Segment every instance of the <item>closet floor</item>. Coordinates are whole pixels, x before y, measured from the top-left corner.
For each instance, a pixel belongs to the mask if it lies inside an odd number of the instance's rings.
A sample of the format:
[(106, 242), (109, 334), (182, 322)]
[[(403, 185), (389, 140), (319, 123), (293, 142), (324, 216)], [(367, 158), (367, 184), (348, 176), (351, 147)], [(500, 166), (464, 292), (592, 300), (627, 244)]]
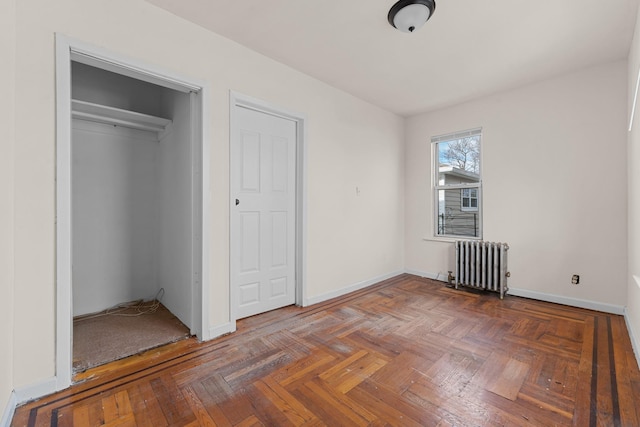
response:
[(116, 314), (103, 313), (75, 318), (73, 324), (73, 370), (77, 373), (93, 367), (136, 354), (149, 349), (186, 338), (190, 335), (188, 328), (163, 305), (159, 304), (155, 311), (142, 314), (135, 308), (122, 309)]

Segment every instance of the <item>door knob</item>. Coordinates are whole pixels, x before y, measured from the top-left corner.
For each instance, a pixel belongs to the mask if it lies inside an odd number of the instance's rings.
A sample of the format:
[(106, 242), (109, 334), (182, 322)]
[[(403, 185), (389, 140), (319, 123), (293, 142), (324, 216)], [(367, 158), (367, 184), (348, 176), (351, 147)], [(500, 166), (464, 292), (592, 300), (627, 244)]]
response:
[(235, 204), (236, 206), (239, 205), (240, 202), (239, 199), (235, 199)]

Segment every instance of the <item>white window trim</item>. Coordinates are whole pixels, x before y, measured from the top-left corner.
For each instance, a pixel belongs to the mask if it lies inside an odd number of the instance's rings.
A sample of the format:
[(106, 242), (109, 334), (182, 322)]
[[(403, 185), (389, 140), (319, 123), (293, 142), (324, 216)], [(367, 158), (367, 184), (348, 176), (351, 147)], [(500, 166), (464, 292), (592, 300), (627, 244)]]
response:
[[(449, 242), (462, 239), (469, 240), (483, 240), (483, 202), (482, 191), (483, 151), (482, 147), (483, 139), (482, 128), (475, 128), (468, 130), (446, 134), (438, 135), (431, 138), (431, 154), (432, 162), (431, 166), (433, 170), (431, 187), (433, 196), (432, 221), (432, 237), (427, 237), (422, 240)], [(480, 135), (480, 150), (479, 154), (480, 158), (479, 173), (480, 179), (477, 183), (453, 184), (440, 184), (439, 179), (438, 143), (474, 136)], [(438, 229), (439, 191), (443, 190), (462, 189), (465, 188), (477, 188), (478, 207), (473, 212), (478, 212), (478, 236), (466, 236), (446, 234), (438, 234)]]

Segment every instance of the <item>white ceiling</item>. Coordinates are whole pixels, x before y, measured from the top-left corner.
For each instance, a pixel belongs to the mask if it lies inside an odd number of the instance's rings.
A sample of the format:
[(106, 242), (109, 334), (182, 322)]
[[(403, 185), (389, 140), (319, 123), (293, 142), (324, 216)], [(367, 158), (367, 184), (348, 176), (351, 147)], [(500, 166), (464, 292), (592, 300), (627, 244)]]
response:
[(378, 106), (401, 115), (409, 115), (436, 109), (600, 63), (626, 58), (632, 38), (638, 0), (438, 0), (435, 13), (422, 29), (412, 34), (399, 32), (387, 23), (387, 14), (394, 0), (146, 0), (177, 15)]

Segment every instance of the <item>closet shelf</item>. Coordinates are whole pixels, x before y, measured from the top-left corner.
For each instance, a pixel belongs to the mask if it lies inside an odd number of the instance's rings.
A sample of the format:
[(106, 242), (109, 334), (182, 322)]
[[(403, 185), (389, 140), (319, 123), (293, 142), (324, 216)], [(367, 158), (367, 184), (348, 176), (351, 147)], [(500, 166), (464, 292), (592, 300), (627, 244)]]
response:
[(167, 119), (145, 114), (78, 100), (72, 100), (72, 118), (81, 119), (105, 124), (121, 126), (129, 128), (160, 133), (165, 131), (167, 127), (172, 121)]

